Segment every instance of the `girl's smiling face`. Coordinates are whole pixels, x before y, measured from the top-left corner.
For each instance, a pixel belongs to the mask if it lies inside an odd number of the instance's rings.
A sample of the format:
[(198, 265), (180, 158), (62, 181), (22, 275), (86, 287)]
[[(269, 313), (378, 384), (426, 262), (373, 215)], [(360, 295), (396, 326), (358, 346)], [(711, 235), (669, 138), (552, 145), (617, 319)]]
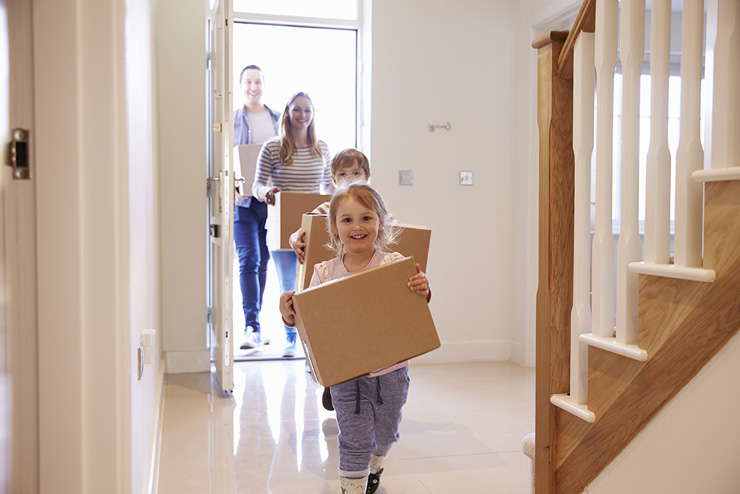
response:
[(380, 230), (383, 226), (376, 212), (372, 209), (363, 205), (352, 196), (345, 198), (338, 206), (336, 221), (337, 232), (342, 243), (345, 246), (347, 253), (358, 254), (365, 253), (369, 250), (374, 250), (374, 244)]

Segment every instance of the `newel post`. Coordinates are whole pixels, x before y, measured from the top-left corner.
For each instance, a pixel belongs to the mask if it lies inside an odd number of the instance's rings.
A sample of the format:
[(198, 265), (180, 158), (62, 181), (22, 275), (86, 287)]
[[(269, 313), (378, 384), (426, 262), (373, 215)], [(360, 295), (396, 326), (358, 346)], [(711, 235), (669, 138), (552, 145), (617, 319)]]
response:
[(570, 357), (570, 317), (572, 306), (573, 267), (574, 155), (572, 144), (573, 80), (561, 78), (558, 63), (568, 32), (552, 32), (532, 42), (532, 47), (538, 50), (538, 111), (539, 147), (539, 256), (536, 327), (536, 401), (535, 428), (535, 493), (540, 494), (553, 494), (557, 492), (555, 480), (556, 460), (555, 407), (549, 403), (551, 394), (568, 393)]

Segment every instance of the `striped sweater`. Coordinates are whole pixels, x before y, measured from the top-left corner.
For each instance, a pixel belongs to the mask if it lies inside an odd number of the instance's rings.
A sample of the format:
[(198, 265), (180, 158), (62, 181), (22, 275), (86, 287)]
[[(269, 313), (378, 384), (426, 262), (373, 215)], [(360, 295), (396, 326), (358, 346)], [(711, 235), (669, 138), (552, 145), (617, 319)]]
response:
[(255, 178), (252, 188), (253, 196), (264, 202), (266, 193), (274, 187), (278, 187), (282, 191), (300, 193), (331, 193), (334, 189), (329, 165), (330, 161), (329, 149), (325, 142), (319, 140), (319, 145), (323, 155), (321, 159), (312, 156), (308, 148), (298, 149), (293, 156), (293, 163), (289, 165), (282, 164), (279, 157), (279, 136), (265, 142), (258, 157)]

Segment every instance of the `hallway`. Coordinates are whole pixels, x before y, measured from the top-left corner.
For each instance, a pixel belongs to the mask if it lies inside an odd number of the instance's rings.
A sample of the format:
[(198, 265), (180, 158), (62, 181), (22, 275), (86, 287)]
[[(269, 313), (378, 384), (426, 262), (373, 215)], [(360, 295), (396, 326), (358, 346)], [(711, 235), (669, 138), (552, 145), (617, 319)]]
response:
[[(157, 494), (283, 494), (306, 493), (334, 494), (339, 493), (336, 420), (334, 414), (323, 409), (320, 402), (322, 389), (306, 371), (304, 360), (284, 361), (238, 362), (234, 368), (235, 393), (223, 396), (216, 381), (207, 374), (166, 375), (161, 451)], [(534, 369), (507, 362), (486, 362), (451, 364), (414, 364), (410, 368), (411, 387), (400, 430), (401, 438), (391, 451), (385, 463), (379, 494), (426, 494), (468, 492), (483, 492), (487, 494), (525, 494), (529, 492), (530, 460), (520, 451), (523, 437), (534, 430)]]

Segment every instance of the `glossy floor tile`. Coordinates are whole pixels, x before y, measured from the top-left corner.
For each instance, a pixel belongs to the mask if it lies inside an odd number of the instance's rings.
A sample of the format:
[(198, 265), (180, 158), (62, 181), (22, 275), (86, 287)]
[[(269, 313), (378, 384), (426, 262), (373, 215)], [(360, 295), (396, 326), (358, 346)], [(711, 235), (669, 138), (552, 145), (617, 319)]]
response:
[[(302, 360), (283, 361), (240, 362), (235, 365), (235, 390), (233, 394), (221, 393), (216, 380), (207, 374), (167, 375), (158, 480), (158, 494), (288, 494), (299, 493), (336, 494), (340, 492), (338, 476), (337, 425), (334, 413), (324, 410), (321, 405), (322, 387), (314, 383)], [(454, 364), (412, 364), (410, 371), (411, 384), (408, 402), (404, 408), (400, 440), (388, 454), (379, 494), (426, 494), (468, 492), (492, 494), (526, 494), (530, 492), (530, 461), (521, 451), (522, 438), (534, 430), (534, 370), (506, 362)]]

